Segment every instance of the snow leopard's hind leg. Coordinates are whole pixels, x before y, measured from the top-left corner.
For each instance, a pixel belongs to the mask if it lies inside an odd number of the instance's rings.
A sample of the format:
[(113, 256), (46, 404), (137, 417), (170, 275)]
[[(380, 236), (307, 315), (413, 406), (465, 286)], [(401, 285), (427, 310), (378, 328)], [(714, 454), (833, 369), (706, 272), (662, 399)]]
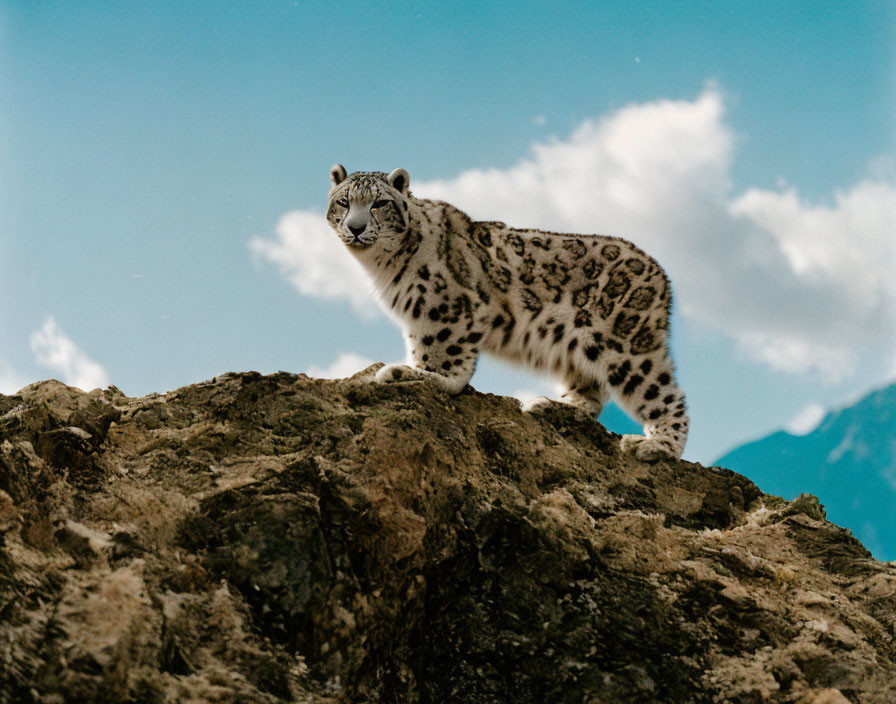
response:
[(624, 435), (621, 442), (622, 449), (633, 454), (641, 460), (652, 461), (663, 458), (680, 458), (687, 441), (689, 424), (684, 393), (676, 381), (672, 361), (666, 356), (655, 362), (651, 357), (636, 360), (636, 365), (627, 360), (615, 365), (611, 365), (610, 382), (614, 399), (623, 409), (643, 425), (644, 435)]

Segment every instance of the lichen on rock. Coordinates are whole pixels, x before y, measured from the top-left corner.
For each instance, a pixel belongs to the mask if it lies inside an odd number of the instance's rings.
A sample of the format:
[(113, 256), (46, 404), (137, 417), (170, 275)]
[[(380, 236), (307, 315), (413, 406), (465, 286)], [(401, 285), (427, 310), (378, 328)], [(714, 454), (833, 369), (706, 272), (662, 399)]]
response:
[(230, 374), (161, 395), (130, 399), (115, 387), (87, 394), (54, 381), (39, 382), (0, 403), (0, 703), (61, 702), (520, 702), (896, 702), (896, 566), (875, 561), (849, 532), (826, 521), (818, 500), (806, 495), (790, 503), (765, 495), (743, 475), (681, 461), (639, 462), (618, 451), (618, 439), (574, 408), (549, 408), (537, 416), (522, 413), (514, 400), (466, 390), (453, 398), (425, 382), (372, 385), (376, 366), (344, 381), (328, 381), (287, 374)]

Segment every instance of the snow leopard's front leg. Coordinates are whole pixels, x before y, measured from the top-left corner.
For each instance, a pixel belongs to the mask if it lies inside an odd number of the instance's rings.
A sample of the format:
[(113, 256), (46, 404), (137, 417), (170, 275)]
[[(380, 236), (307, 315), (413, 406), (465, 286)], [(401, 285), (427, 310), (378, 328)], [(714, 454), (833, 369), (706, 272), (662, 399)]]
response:
[(407, 355), (405, 363), (390, 364), (379, 370), (376, 375), (376, 381), (382, 383), (429, 379), (451, 394), (458, 394), (470, 380), (474, 372), (479, 353), (478, 343), (483, 334), (474, 332), (455, 332), (454, 328), (447, 326), (424, 334), (408, 333), (405, 336)]

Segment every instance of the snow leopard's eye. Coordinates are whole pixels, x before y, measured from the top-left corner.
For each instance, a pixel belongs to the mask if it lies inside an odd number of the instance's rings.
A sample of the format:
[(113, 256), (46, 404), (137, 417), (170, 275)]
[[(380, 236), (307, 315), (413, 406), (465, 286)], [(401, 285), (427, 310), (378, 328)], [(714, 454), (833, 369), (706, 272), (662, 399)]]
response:
[(336, 199), (335, 204), (339, 206), (347, 209), (350, 205), (348, 199), (343, 197), (344, 198)]
[(386, 207), (391, 201), (386, 199), (382, 199), (374, 202), (372, 206), (375, 209)]

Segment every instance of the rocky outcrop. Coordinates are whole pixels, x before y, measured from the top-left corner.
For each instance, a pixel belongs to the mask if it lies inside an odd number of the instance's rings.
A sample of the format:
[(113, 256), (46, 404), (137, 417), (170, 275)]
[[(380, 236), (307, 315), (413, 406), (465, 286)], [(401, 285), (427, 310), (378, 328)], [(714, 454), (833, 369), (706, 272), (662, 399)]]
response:
[(373, 368), (342, 382), (287, 375), (230, 374), (162, 395), (128, 398), (113, 387), (88, 394), (49, 380), (0, 401), (0, 702), (418, 702), (422, 703), (793, 702), (896, 702), (896, 566), (875, 561), (847, 531), (825, 521), (823, 508), (809, 495), (789, 503), (765, 495), (749, 480), (728, 470), (675, 461), (642, 464), (618, 452), (618, 439), (572, 408), (550, 408), (537, 416), (522, 414), (514, 400), (467, 391), (452, 398), (423, 382), (373, 385)]

